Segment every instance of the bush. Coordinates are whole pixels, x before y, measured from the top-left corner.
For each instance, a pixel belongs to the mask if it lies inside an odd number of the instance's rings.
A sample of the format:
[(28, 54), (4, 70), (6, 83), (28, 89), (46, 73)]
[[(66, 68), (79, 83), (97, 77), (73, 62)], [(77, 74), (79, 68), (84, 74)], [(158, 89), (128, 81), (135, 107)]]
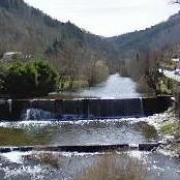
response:
[(35, 61), (24, 63), (17, 62), (11, 64), (7, 67), (5, 72), (0, 76), (1, 88), (4, 91), (2, 92), (8, 94), (10, 97), (15, 98), (21, 98), (39, 96), (44, 96), (48, 94), (48, 93), (56, 90), (57, 86), (57, 81), (58, 77), (56, 72), (45, 62), (41, 61), (37, 60), (39, 61)]
[(179, 129), (179, 123), (177, 122), (171, 121), (169, 121), (165, 123), (161, 126), (160, 130), (162, 134), (167, 135), (175, 135), (177, 138)]

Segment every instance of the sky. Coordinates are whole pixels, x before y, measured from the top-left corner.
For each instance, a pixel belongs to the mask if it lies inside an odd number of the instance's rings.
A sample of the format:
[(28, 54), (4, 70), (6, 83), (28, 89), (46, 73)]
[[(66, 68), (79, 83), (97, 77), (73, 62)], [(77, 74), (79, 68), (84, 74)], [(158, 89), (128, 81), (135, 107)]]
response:
[(169, 2), (172, 0), (109, 0), (25, 0), (28, 4), (37, 8), (54, 18), (64, 22), (70, 21), (80, 27), (92, 33), (108, 37), (118, 35), (137, 30), (141, 30), (149, 27), (168, 19), (168, 17), (176, 13), (180, 10), (180, 5), (176, 5)]

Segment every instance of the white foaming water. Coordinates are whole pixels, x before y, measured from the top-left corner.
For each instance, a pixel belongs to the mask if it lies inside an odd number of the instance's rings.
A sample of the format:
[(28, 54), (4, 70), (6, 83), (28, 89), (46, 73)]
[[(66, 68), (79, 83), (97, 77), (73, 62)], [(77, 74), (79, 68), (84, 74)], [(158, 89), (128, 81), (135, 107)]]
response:
[(47, 120), (48, 121), (41, 120), (35, 121), (37, 120), (29, 120), (14, 122), (0, 122), (0, 127), (9, 128), (7, 127), (19, 128), (31, 126), (35, 126), (42, 127), (50, 125), (56, 125), (71, 124), (80, 125), (89, 124), (93, 122), (107, 123), (124, 122), (128, 122), (129, 124), (133, 124), (139, 122), (146, 122), (150, 125), (152, 125), (156, 127), (157, 129), (160, 128), (160, 123), (168, 119), (168, 117), (171, 117), (172, 115), (168, 113), (162, 113), (160, 114), (156, 114), (152, 116), (139, 118), (129, 118), (113, 119), (109, 119), (91, 120), (86, 120), (68, 121), (59, 121), (51, 119)]
[(140, 104), (141, 116), (143, 117), (144, 116), (144, 112), (143, 99), (144, 98), (140, 97)]
[(137, 159), (142, 160), (144, 156), (150, 154), (150, 152), (146, 152), (136, 151), (129, 151), (128, 154), (129, 156)]
[(25, 120), (28, 121), (30, 118), (31, 113), (31, 109), (27, 109), (26, 112)]
[(26, 121), (31, 120), (42, 120), (40, 119), (48, 120), (48, 121), (55, 118), (55, 115), (53, 113), (49, 112), (39, 109), (33, 108), (28, 108), (30, 109), (26, 109), (25, 112), (22, 113), (21, 118), (22, 119)]
[(9, 113), (13, 112), (12, 111), (12, 99), (8, 99), (8, 102), (7, 100), (9, 107)]
[(44, 127), (49, 125), (52, 124), (52, 121), (20, 121), (16, 122), (0, 122), (0, 127), (7, 128), (25, 128), (31, 126), (31, 127), (33, 126)]
[(25, 152), (11, 151), (13, 152), (4, 153), (0, 155), (5, 158), (11, 162), (19, 164), (22, 164), (23, 163), (22, 158), (22, 156), (24, 156), (32, 154), (32, 152)]
[(3, 168), (5, 173), (5, 175), (4, 179), (8, 179), (6, 180), (12, 179), (16, 179), (14, 178), (18, 179), (15, 177), (26, 175), (27, 177), (31, 177), (31, 179), (36, 180), (43, 180), (44, 178), (43, 172), (44, 174), (48, 171), (46, 169), (42, 169), (41, 165), (34, 165), (36, 166), (31, 167), (33, 166), (23, 166), (20, 168), (14, 169), (7, 167)]

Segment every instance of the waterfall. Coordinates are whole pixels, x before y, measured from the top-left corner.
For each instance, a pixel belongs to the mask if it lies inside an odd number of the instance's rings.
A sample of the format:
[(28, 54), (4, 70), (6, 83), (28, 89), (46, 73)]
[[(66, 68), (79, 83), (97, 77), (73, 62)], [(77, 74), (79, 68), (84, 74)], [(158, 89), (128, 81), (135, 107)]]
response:
[(12, 99), (9, 99), (7, 100), (9, 108), (9, 113), (12, 113)]
[(31, 108), (27, 108), (29, 109), (26, 109), (22, 112), (21, 117), (22, 120), (27, 120), (25, 121), (32, 120), (43, 120), (41, 121), (47, 120), (51, 120), (55, 119), (55, 115), (53, 113), (39, 109)]
[(31, 109), (27, 109), (26, 112), (24, 120), (25, 119), (26, 120), (30, 120), (31, 114)]
[(143, 99), (144, 98), (140, 97), (140, 113), (143, 118), (144, 115), (144, 110)]
[(154, 97), (150, 98), (146, 98), (116, 99), (99, 99), (63, 100), (36, 99), (30, 100), (0, 100), (0, 119), (8, 119), (13, 118), (18, 121), (20, 118), (24, 120), (44, 120), (51, 119), (67, 120), (90, 119), (111, 118), (132, 117), (136, 117), (149, 116), (154, 114), (163, 112), (169, 108), (172, 104), (170, 97)]
[(30, 108), (34, 107), (33, 106), (34, 99), (30, 99), (29, 104), (30, 102)]

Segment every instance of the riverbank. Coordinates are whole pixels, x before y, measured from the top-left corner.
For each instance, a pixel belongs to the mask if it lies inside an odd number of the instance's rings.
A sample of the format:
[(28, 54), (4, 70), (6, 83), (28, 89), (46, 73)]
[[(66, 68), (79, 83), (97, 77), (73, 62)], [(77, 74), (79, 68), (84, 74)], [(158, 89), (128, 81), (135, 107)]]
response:
[(156, 115), (149, 121), (148, 120), (148, 124), (152, 125), (157, 131), (157, 132), (162, 139), (162, 141), (164, 144), (165, 145), (161, 145), (158, 150), (159, 151), (164, 154), (170, 155), (171, 156), (180, 157), (180, 124), (179, 120), (175, 117), (174, 110), (172, 108), (162, 114)]

